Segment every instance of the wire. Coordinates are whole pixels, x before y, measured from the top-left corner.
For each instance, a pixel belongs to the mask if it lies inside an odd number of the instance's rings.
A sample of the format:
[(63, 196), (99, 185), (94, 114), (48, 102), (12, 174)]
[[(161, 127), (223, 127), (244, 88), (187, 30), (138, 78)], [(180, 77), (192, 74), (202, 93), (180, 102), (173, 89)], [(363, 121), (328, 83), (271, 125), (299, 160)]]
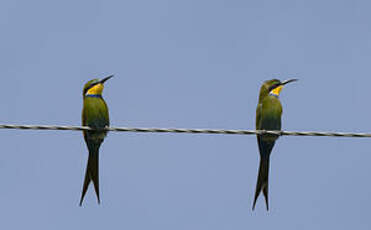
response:
[(141, 128), (119, 127), (107, 127), (103, 129), (95, 129), (90, 127), (84, 126), (68, 126), (46, 125), (24, 125), (4, 124), (0, 124), (0, 129), (11, 129), (34, 130), (60, 130), (83, 131), (92, 131), (96, 130), (100, 131), (121, 132), (131, 132), (154, 133), (180, 133), (203, 134), (223, 134), (242, 135), (269, 134), (283, 136), (316, 136), (339, 137), (356, 137), (369, 138), (371, 137), (371, 133), (357, 133), (335, 132), (329, 132), (295, 131), (278, 131), (256, 130), (234, 130), (212, 129), (192, 129), (170, 128)]

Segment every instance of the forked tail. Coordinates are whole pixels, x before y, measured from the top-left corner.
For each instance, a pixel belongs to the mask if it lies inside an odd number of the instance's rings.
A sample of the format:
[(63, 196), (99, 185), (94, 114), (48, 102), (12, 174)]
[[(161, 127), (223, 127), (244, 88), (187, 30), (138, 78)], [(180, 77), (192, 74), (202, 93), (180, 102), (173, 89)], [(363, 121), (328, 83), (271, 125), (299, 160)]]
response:
[(95, 190), (98, 201), (98, 205), (100, 203), (99, 188), (99, 150), (100, 142), (98, 145), (97, 143), (93, 144), (89, 143), (88, 145), (89, 151), (88, 163), (87, 164), (84, 182), (80, 202), (80, 206), (82, 205), (84, 197), (88, 189), (88, 186), (92, 180)]

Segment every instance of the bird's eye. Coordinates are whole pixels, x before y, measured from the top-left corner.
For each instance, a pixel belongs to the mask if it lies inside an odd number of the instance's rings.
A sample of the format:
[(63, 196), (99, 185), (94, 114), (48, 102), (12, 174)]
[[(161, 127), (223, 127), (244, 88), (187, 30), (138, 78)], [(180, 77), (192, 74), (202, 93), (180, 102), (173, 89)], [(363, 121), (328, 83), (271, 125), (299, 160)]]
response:
[(273, 90), (274, 89), (280, 85), (279, 83), (276, 83), (272, 85), (269, 89), (269, 91)]

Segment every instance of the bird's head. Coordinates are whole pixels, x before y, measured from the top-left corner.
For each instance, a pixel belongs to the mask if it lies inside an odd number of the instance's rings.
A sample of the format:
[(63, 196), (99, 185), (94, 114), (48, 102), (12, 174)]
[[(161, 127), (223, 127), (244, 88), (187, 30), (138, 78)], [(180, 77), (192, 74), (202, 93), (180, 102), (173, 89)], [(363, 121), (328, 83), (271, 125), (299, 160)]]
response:
[(298, 80), (299, 79), (292, 79), (286, 80), (282, 82), (280, 80), (276, 79), (271, 79), (273, 80), (269, 80), (265, 81), (261, 87), (259, 97), (259, 102), (261, 102), (266, 95), (272, 94), (278, 96), (279, 96), (280, 93), (284, 85)]
[(84, 85), (83, 92), (83, 96), (90, 95), (101, 95), (104, 88), (104, 83), (108, 80), (114, 76), (112, 75), (109, 76), (104, 78), (100, 80), (101, 79), (94, 79), (89, 81)]

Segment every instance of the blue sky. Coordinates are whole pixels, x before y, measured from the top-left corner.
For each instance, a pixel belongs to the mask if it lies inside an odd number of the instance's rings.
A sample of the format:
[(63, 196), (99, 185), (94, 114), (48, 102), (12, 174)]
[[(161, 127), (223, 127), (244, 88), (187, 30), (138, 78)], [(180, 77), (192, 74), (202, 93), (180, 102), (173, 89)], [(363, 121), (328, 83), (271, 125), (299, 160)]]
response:
[[(240, 1), (236, 0), (140, 1), (47, 1), (3, 0), (0, 4), (0, 73), (2, 81), (0, 123), (80, 125), (81, 121), (82, 89), (85, 82), (93, 78), (115, 74), (115, 78), (107, 82), (104, 95), (110, 110), (112, 126), (247, 129), (254, 129), (258, 90), (263, 81), (272, 78), (300, 78), (298, 83), (287, 85), (280, 96), (283, 106), (283, 130), (294, 130), (371, 132), (369, 97), (370, 86), (371, 30), (370, 2), (364, 1)], [(28, 227), (43, 229), (193, 229), (326, 229), (370, 229), (371, 183), (369, 179), (371, 155), (369, 139), (313, 137), (283, 137), (278, 140), (271, 157), (270, 183), (270, 212), (266, 212), (262, 197), (258, 200), (256, 210), (251, 211), (259, 159), (255, 136), (241, 136), (166, 134), (110, 133), (101, 148), (100, 165), (100, 184), (102, 204), (98, 206), (92, 187), (88, 190), (83, 207), (78, 206), (88, 156), (81, 132), (61, 131), (29, 131), (1, 130), (0, 191), (0, 227), (4, 229), (22, 229)]]

